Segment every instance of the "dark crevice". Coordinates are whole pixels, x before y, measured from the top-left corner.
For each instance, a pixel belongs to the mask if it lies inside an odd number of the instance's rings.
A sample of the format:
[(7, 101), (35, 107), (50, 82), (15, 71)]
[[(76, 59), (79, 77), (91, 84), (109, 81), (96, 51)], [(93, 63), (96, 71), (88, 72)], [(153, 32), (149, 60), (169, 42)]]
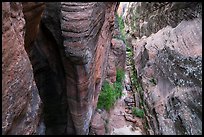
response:
[(43, 103), (43, 117), (46, 129), (45, 134), (51, 135), (52, 134), (58, 135), (62, 134), (66, 134), (67, 126), (67, 115), (68, 107), (66, 99), (67, 97), (66, 93), (65, 80), (65, 74), (60, 56), (59, 46), (51, 33), (42, 22), (40, 25), (39, 32), (38, 36), (36, 40), (30, 47), (29, 52), (29, 56), (34, 72), (34, 76), (40, 95), (40, 97)]

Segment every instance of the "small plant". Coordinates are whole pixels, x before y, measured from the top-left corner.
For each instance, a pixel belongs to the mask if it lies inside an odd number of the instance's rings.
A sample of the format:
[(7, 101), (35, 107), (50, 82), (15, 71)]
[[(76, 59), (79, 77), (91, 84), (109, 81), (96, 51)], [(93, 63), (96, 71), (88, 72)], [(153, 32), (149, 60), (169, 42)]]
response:
[(103, 108), (107, 110), (108, 111), (109, 111), (111, 107), (115, 104), (116, 100), (122, 96), (122, 92), (123, 88), (122, 82), (124, 79), (124, 71), (120, 69), (117, 69), (116, 76), (116, 82), (112, 84), (111, 84), (106, 81), (104, 83), (102, 87), (102, 91), (100, 93), (98, 100), (97, 108), (101, 109)]
[(125, 33), (125, 29), (124, 31), (125, 26), (122, 16), (119, 16), (117, 13), (116, 16), (118, 22), (120, 33), (121, 34), (119, 39), (124, 40), (122, 41), (126, 44), (127, 43), (126, 40)]
[(121, 83), (117, 82), (116, 81), (113, 85), (115, 90), (116, 98), (118, 98), (116, 99), (121, 98), (122, 94), (123, 86)]
[(144, 117), (144, 111), (141, 109), (134, 107), (132, 109), (132, 113), (136, 116), (142, 118)]
[(131, 48), (128, 46), (126, 46), (126, 50), (127, 52), (131, 52)]
[(125, 73), (124, 72), (122, 69), (117, 69), (116, 72), (116, 82), (122, 82), (122, 80), (124, 80)]
[(157, 85), (157, 81), (152, 77), (149, 81), (155, 85)]
[(125, 76), (125, 72), (121, 69), (117, 69), (116, 72), (116, 82), (114, 84), (115, 91), (117, 95), (117, 97), (121, 98), (122, 94), (123, 87), (122, 82), (124, 80)]
[(124, 27), (124, 22), (121, 15), (120, 17), (117, 13), (116, 15), (118, 21), (119, 27), (119, 28), (121, 32), (122, 33), (123, 33), (125, 26)]
[(147, 131), (148, 129), (148, 125), (146, 121), (144, 127)]
[(132, 52), (127, 52), (128, 57), (132, 57)]
[(106, 81), (105, 81), (102, 87), (102, 90), (99, 96), (98, 101), (97, 107), (101, 109), (102, 108), (106, 108), (104, 109), (108, 110), (114, 105), (116, 98), (114, 94), (114, 89), (113, 85), (110, 84)]

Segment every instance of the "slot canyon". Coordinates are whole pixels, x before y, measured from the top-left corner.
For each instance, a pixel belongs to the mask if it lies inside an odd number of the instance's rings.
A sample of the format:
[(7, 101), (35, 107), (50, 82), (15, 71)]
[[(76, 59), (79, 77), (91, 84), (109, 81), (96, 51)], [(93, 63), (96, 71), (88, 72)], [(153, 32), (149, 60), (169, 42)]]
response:
[(202, 2), (197, 2), (2, 2), (2, 135), (202, 135)]

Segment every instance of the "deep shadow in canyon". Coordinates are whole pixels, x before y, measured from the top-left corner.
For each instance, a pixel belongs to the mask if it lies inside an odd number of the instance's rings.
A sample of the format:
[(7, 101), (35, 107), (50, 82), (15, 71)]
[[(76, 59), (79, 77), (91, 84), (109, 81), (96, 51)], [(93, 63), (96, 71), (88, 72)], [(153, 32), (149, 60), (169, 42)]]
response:
[[(116, 82), (116, 70), (119, 68), (125, 71), (126, 51), (130, 50), (129, 54), (132, 61), (135, 77), (141, 85), (141, 91), (136, 88), (137, 102), (143, 102), (141, 107), (145, 112), (145, 120), (147, 120), (148, 129), (146, 129), (150, 135), (177, 134), (186, 134), (191, 135), (202, 134), (202, 76), (202, 51), (202, 13), (202, 5), (198, 2), (165, 2), (161, 3), (155, 2), (152, 3), (146, 2), (129, 3), (124, 6), (118, 2), (15, 2), (2, 2), (2, 101), (2, 135), (29, 135), (33, 134), (50, 135), (88, 135), (91, 129), (96, 128), (93, 134), (97, 134), (97, 131), (105, 129), (97, 129), (97, 119), (95, 124), (93, 118), (96, 114), (97, 102), (103, 83), (107, 80), (111, 83)], [(121, 24), (118, 20), (118, 15), (120, 15), (124, 23), (124, 30), (121, 30)], [(105, 128), (105, 124), (102, 124), (102, 128)]]

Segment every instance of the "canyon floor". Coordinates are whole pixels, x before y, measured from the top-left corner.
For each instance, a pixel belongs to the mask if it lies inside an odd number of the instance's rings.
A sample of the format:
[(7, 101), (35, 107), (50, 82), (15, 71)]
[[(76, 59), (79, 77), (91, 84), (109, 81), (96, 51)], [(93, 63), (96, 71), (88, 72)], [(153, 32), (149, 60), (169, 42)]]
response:
[(128, 103), (124, 101), (130, 99), (132, 99), (133, 101), (132, 103), (134, 107), (135, 105), (135, 101), (134, 101), (133, 92), (131, 88), (132, 87), (130, 79), (130, 75), (131, 67), (128, 60), (128, 57), (126, 57), (126, 58), (125, 77), (124, 82), (123, 94), (121, 98), (117, 100), (116, 104), (114, 106), (109, 112), (110, 113), (106, 114), (106, 118), (108, 119), (107, 128), (106, 126), (107, 133), (105, 134), (112, 135), (145, 135), (146, 133), (143, 126), (145, 121), (144, 118), (135, 117), (131, 112), (131, 109), (127, 109), (129, 108), (127, 107), (132, 108), (126, 104)]
[[(114, 107), (110, 112), (109, 122), (110, 126), (110, 134), (113, 135), (143, 135), (145, 134), (143, 130), (142, 132), (142, 126), (141, 124), (143, 120), (140, 118), (133, 118), (136, 119), (136, 122), (127, 121), (125, 117), (125, 115), (130, 116), (131, 118), (131, 114), (127, 114), (125, 110), (126, 110), (127, 107), (124, 100), (126, 98), (132, 97), (133, 96), (131, 92), (132, 91), (127, 91), (125, 87), (124, 88), (123, 92), (124, 94), (121, 99), (119, 99)], [(125, 84), (126, 84), (130, 83), (129, 78), (129, 71), (126, 71), (125, 78)]]

